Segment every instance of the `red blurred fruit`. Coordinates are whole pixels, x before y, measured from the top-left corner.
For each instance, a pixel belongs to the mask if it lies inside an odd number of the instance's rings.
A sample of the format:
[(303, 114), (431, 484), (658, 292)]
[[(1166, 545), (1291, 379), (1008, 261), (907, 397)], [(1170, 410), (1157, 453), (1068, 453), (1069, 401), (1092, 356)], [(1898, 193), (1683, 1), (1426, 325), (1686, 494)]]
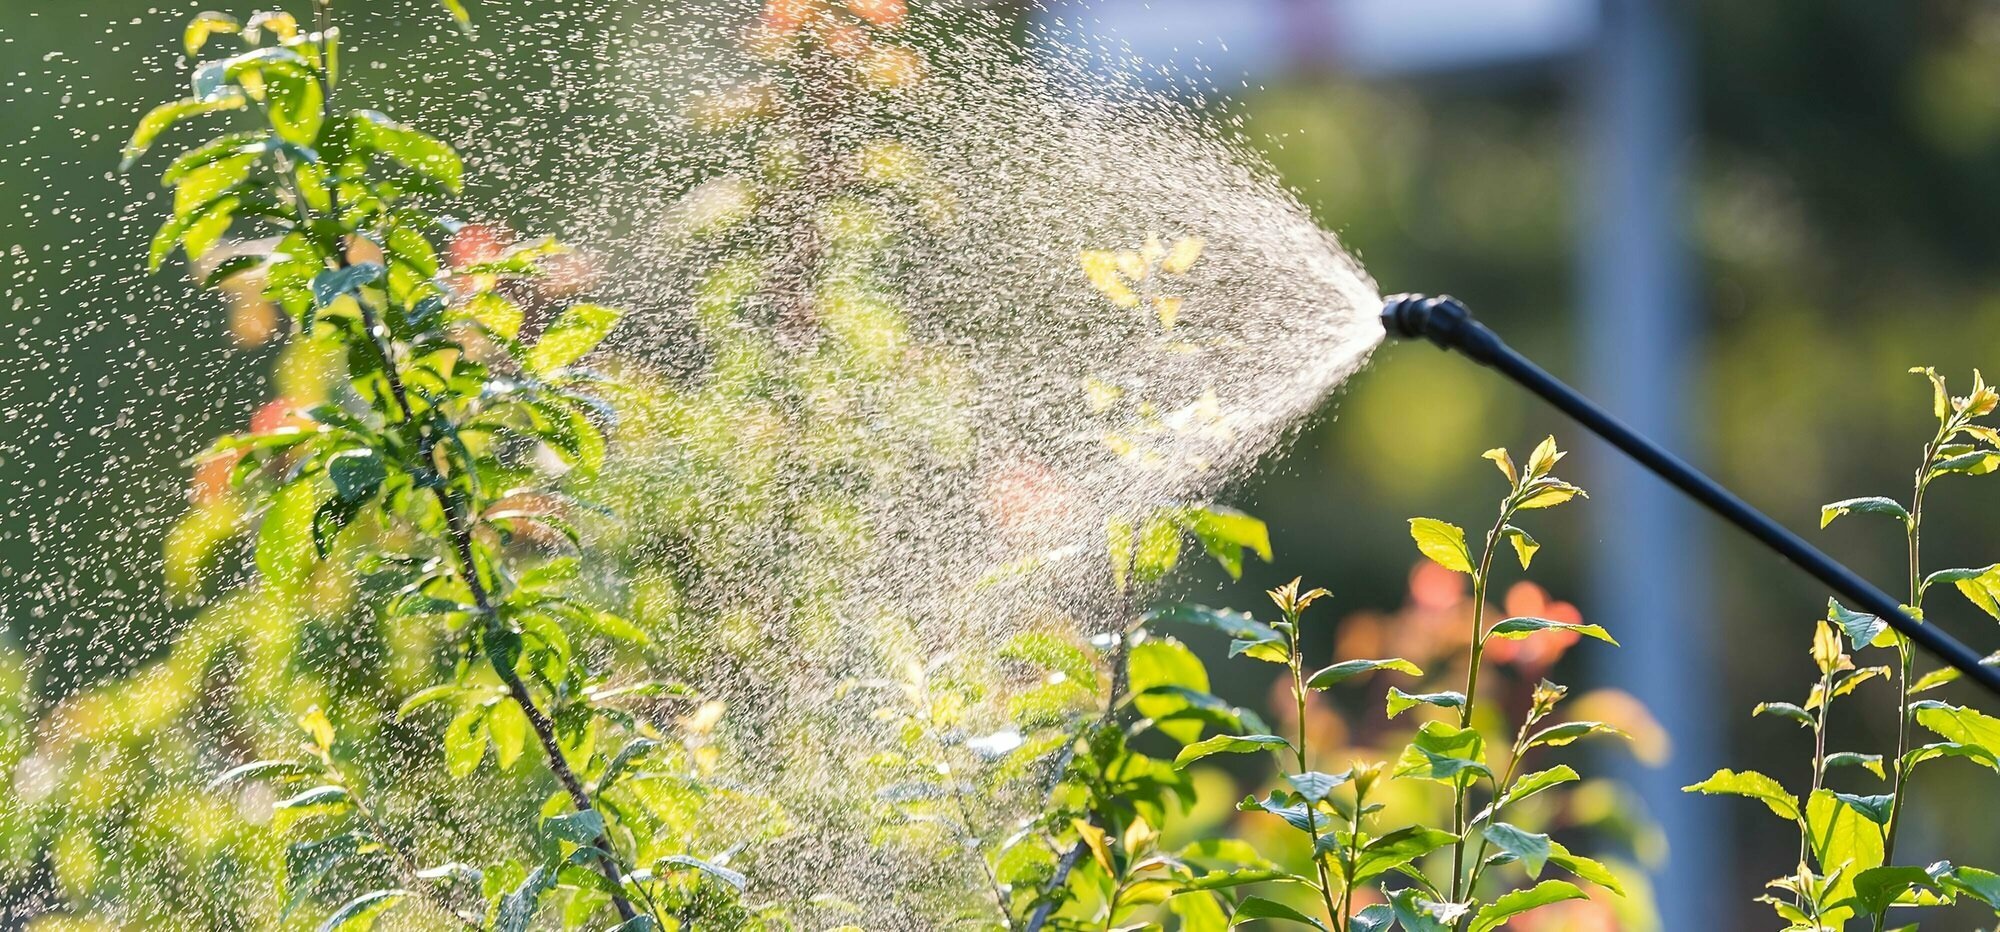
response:
[(448, 249), (449, 262), (456, 268), (478, 263), (493, 261), (499, 258), (516, 239), (516, 235), (502, 224), (469, 223), (462, 226), (452, 235)]

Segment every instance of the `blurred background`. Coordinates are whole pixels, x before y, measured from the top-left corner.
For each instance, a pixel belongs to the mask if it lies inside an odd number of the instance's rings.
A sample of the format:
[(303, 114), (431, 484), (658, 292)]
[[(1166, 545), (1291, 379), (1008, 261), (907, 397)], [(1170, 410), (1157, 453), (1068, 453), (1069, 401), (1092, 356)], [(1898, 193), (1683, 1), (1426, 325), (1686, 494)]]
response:
[[(1930, 425), (1928, 386), (1908, 368), (1933, 364), (1961, 385), (2000, 348), (2000, 224), (2000, 5), (1972, 0), (1700, 2), (1601, 0), (1100, 0), (1013, 11), (1025, 32), (1039, 20), (1082, 22), (1191, 78), (1171, 84), (1264, 155), (1318, 218), (1356, 250), (1385, 291), (1453, 292), (1517, 346), (1687, 455), (1784, 523), (1808, 531), (1822, 502), (1872, 493), (1903, 498)], [(1826, 595), (1802, 576), (1680, 502), (1498, 377), (1423, 345), (1388, 346), (1241, 493), (1237, 503), (1270, 521), (1279, 559), (1218, 596), (1219, 580), (1190, 580), (1190, 594), (1254, 606), (1257, 590), (1297, 575), (1335, 591), (1338, 612), (1395, 612), (1412, 598), (1413, 555), (1402, 520), (1418, 513), (1478, 525), (1501, 487), (1481, 450), (1528, 447), (1551, 431), (1576, 450), (1567, 470), (1594, 498), (1543, 520), (1536, 579), (1625, 642), (1565, 676), (1639, 694), (1670, 734), (1674, 754), (1663, 768), (1625, 763), (1671, 851), (1656, 882), (1667, 929), (1756, 928), (1769, 917), (1748, 900), (1795, 859), (1795, 840), (1750, 803), (1681, 796), (1676, 789), (1724, 765), (1802, 780), (1809, 733), (1748, 713), (1756, 701), (1799, 698), (1812, 672), (1806, 649)], [(43, 702), (144, 662), (166, 632), (134, 631), (121, 603), (159, 600), (158, 555), (172, 507), (132, 522), (130, 504), (184, 495), (180, 455), (243, 421), (265, 389), (255, 378), (161, 396), (146, 371), (254, 372), (267, 352), (221, 314), (185, 315), (94, 267), (142, 254), (151, 225), (128, 222), (143, 191), (112, 169), (138, 110), (179, 81), (169, 50), (191, 5), (105, 0), (53, 4), (0, 0), (0, 322), (18, 355), (0, 376), (0, 611), (6, 635), (40, 657), (19, 686)], [(1977, 768), (1944, 764), (1926, 771), (1903, 860), (1994, 861), (2000, 838), (1964, 805), (1993, 795)], [(1939, 486), (1926, 517), (1927, 564), (1978, 567), (2000, 558), (1989, 522), (2000, 502), (1993, 483), (1958, 479)], [(1887, 525), (1852, 520), (1811, 537), (1885, 585), (1901, 578), (1902, 541)], [(385, 60), (438, 29), (435, 9), (384, 10), (357, 26)], [(1893, 742), (1891, 702), (1853, 702), (1838, 743), (1873, 750)], [(432, 85), (420, 122), (448, 120), (451, 77), (386, 68), (356, 78), (373, 86)], [(1931, 614), (1982, 652), (2000, 644), (1992, 619), (1948, 597)], [(493, 74), (517, 64), (529, 96), (535, 51), (489, 46)], [(89, 563), (46, 558), (54, 536), (89, 542)], [(92, 358), (136, 344), (145, 366), (100, 366)], [(1259, 700), (1267, 683), (1219, 683), (1233, 700)], [(32, 413), (54, 398), (68, 414), (54, 423)], [(99, 465), (125, 463), (110, 496)], [(28, 293), (60, 293), (60, 306), (30, 304)], [(49, 292), (50, 256), (68, 282)], [(512, 140), (525, 151), (557, 140)]]

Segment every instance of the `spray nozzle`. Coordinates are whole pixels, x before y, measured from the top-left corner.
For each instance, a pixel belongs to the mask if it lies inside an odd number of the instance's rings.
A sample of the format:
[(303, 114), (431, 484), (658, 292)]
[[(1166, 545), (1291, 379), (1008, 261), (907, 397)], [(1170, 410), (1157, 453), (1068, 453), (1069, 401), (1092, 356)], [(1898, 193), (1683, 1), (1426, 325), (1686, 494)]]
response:
[(1432, 296), (1414, 294), (1398, 294), (1386, 298), (1381, 322), (1391, 335), (1403, 338), (1426, 338), (1444, 349), (1460, 351), (1482, 363), (1492, 364), (1502, 347), (1496, 334), (1474, 319), (1464, 303), (1448, 295)]

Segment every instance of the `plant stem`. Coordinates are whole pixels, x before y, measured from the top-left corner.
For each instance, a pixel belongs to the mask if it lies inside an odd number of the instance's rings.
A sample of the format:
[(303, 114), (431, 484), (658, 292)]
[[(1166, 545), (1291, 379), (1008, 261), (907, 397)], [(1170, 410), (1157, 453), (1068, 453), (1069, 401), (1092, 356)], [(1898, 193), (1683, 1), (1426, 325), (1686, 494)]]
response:
[[(1059, 858), (1056, 871), (1041, 892), (1041, 901), (1032, 913), (1024, 932), (1041, 932), (1057, 906), (1051, 896), (1066, 883), (1070, 874), (1087, 849), (1087, 843), (1081, 838)], [(1113, 635), (1115, 640), (1111, 656), (1112, 673), (1110, 690), (1105, 710), (1092, 728), (1108, 727), (1115, 721), (1120, 699), (1127, 690), (1129, 682), (1128, 660), (1131, 631), (1120, 631)], [(1092, 812), (1086, 819), (1086, 824), (1097, 825), (1096, 813)], [(1064, 766), (1073, 758), (1074, 746), (1072, 741)], [(1123, 617), (1126, 613), (1121, 610), (1118, 617)], [(1085, 736), (1092, 729), (1086, 729)]]
[[(1511, 495), (1502, 505), (1499, 517), (1486, 535), (1478, 571), (1472, 578), (1472, 595), (1471, 650), (1460, 729), (1471, 727), (1476, 704), (1476, 692), (1483, 654), (1483, 620), (1489, 575), (1496, 546), (1511, 514), (1513, 499)], [(1470, 782), (1461, 782), (1454, 774), (1454, 834), (1459, 836), (1454, 845), (1451, 902), (1460, 903), (1469, 892), (1466, 888), (1465, 864), (1467, 823), (1465, 811)]]
[[(1815, 752), (1812, 770), (1811, 790), (1807, 796), (1808, 800), (1824, 786), (1827, 734), (1830, 712), (1833, 670), (1823, 671), (1820, 683), (1820, 702), (1814, 727), (1815, 737)], [(1810, 829), (1802, 814), (1800, 824), (1799, 864), (1805, 864), (1809, 850), (1808, 841)], [(1810, 908), (1816, 921), (1822, 916), (1817, 898), (1801, 892), (1802, 905)]]
[[(1517, 733), (1509, 764), (1502, 778), (1494, 784), (1494, 805), (1488, 816), (1488, 826), (1497, 819), (1500, 809), (1500, 796), (1511, 783), (1526, 752), (1526, 746), (1532, 721), (1524, 720)], [(1490, 839), (1482, 835), (1472, 861), (1471, 875), (1467, 883), (1467, 890), (1475, 889), (1483, 872), (1486, 853), (1489, 849)]]
[[(1913, 723), (1910, 705), (1910, 690), (1914, 653), (1907, 637), (1898, 634), (1896, 638), (1897, 651), (1898, 721), (1897, 738), (1891, 788), (1893, 798), (1888, 822), (1884, 832), (1884, 865), (1893, 865), (1907, 781), (1904, 764)], [(1939, 448), (1955, 431), (1959, 422), (1959, 415), (1952, 415), (1941, 427), (1938, 433), (1928, 445), (1915, 476), (1906, 534), (1909, 575), (1909, 606), (1920, 613), (1922, 600), (1921, 549), (1920, 541), (1923, 502), (1930, 478), (1930, 470)], [(1880, 932), (1886, 921), (1886, 910), (1874, 917), (1874, 929)]]
[[(446, 521), (448, 541), (460, 574), (480, 615), (491, 624), (500, 623), (477, 566), (473, 548), (471, 527), (458, 498), (450, 493), (430, 462), (429, 431), (421, 431), (417, 461)], [(545, 753), (546, 764), (568, 794), (577, 812), (596, 811), (586, 791), (564, 756), (551, 719), (533, 702), (527, 687), (512, 668), (489, 662), (513, 701), (521, 708)], [(356, 296), (364, 330), (383, 361), (385, 379), (403, 424), (414, 424), (416, 420), (388, 333), (370, 304)], [(623, 867), (618, 863), (607, 835), (601, 832), (592, 842), (601, 852), (599, 870), (614, 887), (622, 889)], [(629, 921), (639, 915), (622, 892), (611, 896), (621, 919)], [(336, 270), (351, 265), (339, 243), (326, 259)], [(301, 214), (307, 209), (300, 203)]]
[[(1296, 710), (1295, 732), (1297, 737), (1294, 746), (1298, 771), (1302, 774), (1308, 771), (1307, 730), (1307, 701), (1302, 668), (1302, 655), (1298, 612), (1287, 612), (1291, 628), (1291, 646), (1289, 664)], [(1305, 800), (1304, 805), (1308, 832), (1312, 841), (1311, 855), (1319, 880), (1320, 891), (1328, 913), (1329, 921), (1337, 932), (1344, 927), (1331, 887), (1330, 876), (1319, 848), (1320, 834), (1318, 830), (1319, 811), (1316, 802)], [(1351, 891), (1344, 891), (1342, 897), (1343, 902)]]

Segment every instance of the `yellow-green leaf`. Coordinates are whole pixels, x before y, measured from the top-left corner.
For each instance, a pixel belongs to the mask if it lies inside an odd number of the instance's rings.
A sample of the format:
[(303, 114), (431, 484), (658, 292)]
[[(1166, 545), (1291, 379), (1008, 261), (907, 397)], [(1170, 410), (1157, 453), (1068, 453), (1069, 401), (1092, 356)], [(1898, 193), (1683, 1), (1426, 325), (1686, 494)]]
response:
[(1466, 544), (1463, 530), (1451, 524), (1435, 519), (1418, 517), (1409, 520), (1412, 538), (1423, 555), (1444, 568), (1469, 575), (1474, 573), (1472, 559)]

